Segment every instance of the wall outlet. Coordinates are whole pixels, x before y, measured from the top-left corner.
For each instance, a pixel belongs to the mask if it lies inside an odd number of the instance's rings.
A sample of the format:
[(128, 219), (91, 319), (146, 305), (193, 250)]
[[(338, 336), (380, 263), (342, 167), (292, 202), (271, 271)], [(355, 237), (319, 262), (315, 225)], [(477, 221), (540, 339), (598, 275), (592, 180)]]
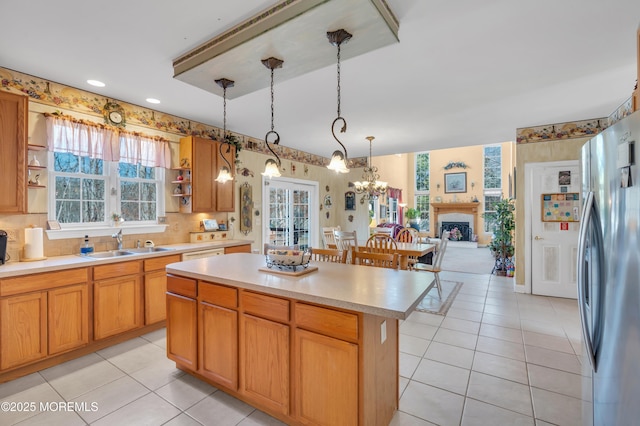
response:
[(7, 241), (10, 242), (16, 242), (17, 240), (17, 230), (13, 229), (8, 229), (7, 231), (6, 229), (7, 235)]
[(387, 328), (386, 326), (387, 324), (385, 319), (381, 324), (381, 345), (382, 343), (383, 345), (387, 338)]

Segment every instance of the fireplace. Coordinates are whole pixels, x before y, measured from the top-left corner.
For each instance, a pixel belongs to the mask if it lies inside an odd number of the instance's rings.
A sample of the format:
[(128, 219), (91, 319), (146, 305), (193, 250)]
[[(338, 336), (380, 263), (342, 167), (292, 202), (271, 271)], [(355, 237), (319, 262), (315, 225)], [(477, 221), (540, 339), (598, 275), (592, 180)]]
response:
[(442, 222), (440, 233), (441, 236), (444, 231), (451, 231), (451, 229), (456, 228), (460, 231), (461, 235), (460, 241), (471, 241), (471, 237), (472, 231), (470, 225), (469, 227), (469, 222)]

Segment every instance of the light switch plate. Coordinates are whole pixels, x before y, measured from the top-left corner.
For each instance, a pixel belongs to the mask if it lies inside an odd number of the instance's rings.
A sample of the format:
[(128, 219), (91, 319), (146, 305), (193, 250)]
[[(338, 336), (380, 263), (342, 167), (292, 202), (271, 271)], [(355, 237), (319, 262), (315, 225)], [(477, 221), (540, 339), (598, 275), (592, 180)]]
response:
[(381, 345), (382, 343), (383, 345), (387, 338), (387, 333), (386, 320), (384, 320), (381, 324)]

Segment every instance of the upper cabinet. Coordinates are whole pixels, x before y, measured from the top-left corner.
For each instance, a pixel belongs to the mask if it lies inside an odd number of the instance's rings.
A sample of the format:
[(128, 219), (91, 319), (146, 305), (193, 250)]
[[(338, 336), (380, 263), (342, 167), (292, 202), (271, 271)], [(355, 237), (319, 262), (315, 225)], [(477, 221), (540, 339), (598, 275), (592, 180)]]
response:
[[(191, 197), (182, 201), (191, 203), (191, 212), (213, 212), (217, 211), (228, 212), (234, 212), (234, 188), (233, 181), (222, 184), (215, 181), (219, 166), (225, 161), (220, 158), (220, 142), (192, 136), (180, 138), (180, 167), (191, 169)], [(232, 165), (236, 150), (232, 149), (230, 154), (226, 154), (226, 148), (223, 148), (227, 159)]]
[(0, 178), (3, 188), (0, 200), (0, 213), (27, 213), (27, 205), (26, 189), (27, 181), (27, 126), (28, 100), (26, 96), (0, 91), (0, 157), (2, 161), (2, 167), (0, 167)]

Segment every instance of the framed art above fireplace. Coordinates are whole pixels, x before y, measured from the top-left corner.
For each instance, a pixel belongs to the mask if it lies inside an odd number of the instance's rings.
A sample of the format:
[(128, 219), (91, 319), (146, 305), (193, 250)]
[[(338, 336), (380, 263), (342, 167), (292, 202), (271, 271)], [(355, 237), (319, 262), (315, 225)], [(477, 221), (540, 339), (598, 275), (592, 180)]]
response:
[(466, 172), (458, 172), (456, 173), (445, 173), (445, 193), (467, 193)]

